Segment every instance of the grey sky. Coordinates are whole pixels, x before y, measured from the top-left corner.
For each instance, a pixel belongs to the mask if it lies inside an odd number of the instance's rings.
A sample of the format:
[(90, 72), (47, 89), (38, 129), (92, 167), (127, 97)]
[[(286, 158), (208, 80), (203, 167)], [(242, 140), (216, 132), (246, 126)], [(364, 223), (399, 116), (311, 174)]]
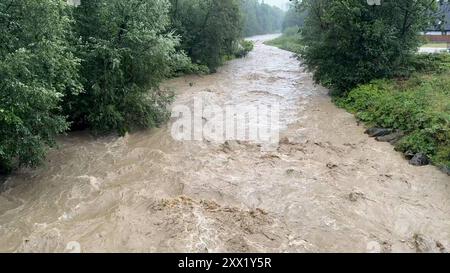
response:
[(275, 5), (283, 9), (284, 10), (286, 10), (286, 4), (289, 3), (289, 0), (264, 0), (264, 2), (268, 4)]

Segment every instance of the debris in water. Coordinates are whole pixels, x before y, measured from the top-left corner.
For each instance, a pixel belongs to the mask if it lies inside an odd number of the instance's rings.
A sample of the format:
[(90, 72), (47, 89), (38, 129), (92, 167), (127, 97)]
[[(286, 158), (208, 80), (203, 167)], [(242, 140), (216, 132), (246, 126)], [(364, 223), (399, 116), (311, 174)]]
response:
[(332, 169), (334, 169), (338, 167), (339, 166), (335, 164), (330, 162), (331, 163), (327, 163), (326, 167), (327, 165), (327, 168)]
[(404, 135), (404, 132), (400, 131), (397, 131), (390, 134), (376, 137), (376, 140), (380, 142), (388, 142), (392, 144), (394, 144), (400, 140)]
[(418, 234), (414, 234), (413, 239), (414, 246), (417, 252), (422, 253), (427, 253), (432, 251), (432, 248), (430, 242), (422, 235)]
[(281, 159), (281, 157), (277, 155), (273, 154), (267, 154), (262, 156), (261, 155), (261, 159)]
[(358, 191), (354, 191), (350, 193), (348, 197), (351, 202), (356, 202), (360, 199), (365, 198), (365, 197), (364, 193)]
[(293, 169), (288, 169), (287, 171), (286, 169), (286, 174), (291, 175), (295, 173), (295, 170)]
[(446, 249), (442, 243), (438, 241), (436, 241), (436, 246), (439, 250), (441, 253), (446, 253)]
[(239, 149), (240, 147), (240, 146), (239, 142), (235, 141), (225, 141), (224, 145), (223, 143), (222, 146), (222, 151), (226, 153), (229, 153)]

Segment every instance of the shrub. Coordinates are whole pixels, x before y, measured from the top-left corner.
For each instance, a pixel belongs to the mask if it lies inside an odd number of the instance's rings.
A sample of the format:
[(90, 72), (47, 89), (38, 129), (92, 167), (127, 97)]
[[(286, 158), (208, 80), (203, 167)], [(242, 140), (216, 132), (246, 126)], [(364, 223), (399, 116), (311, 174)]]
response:
[(233, 54), (235, 57), (240, 58), (244, 57), (248, 55), (248, 53), (252, 51), (254, 47), (254, 43), (251, 41), (246, 40), (242, 40), (238, 43), (237, 43), (235, 47), (236, 47)]
[(174, 73), (178, 67), (187, 67), (190, 62), (186, 56), (176, 51), (179, 40), (167, 31), (170, 22), (168, 14), (169, 8), (169, 1), (137, 0), (122, 1), (118, 0), (100, 0), (96, 1), (82, 1), (80, 6), (74, 9), (76, 21), (75, 32), (81, 38), (77, 49), (78, 57), (83, 60), (81, 73), (85, 91), (78, 96), (68, 97), (65, 101), (65, 109), (74, 123), (74, 128), (91, 128), (97, 132), (107, 132), (115, 130), (122, 134), (134, 128), (145, 128), (158, 125), (168, 117), (166, 107), (170, 103), (172, 94), (165, 93), (158, 89), (159, 83), (164, 79)]
[(176, 33), (182, 37), (180, 49), (187, 53), (194, 64), (206, 65), (212, 73), (230, 56), (233, 56), (236, 44), (240, 40), (242, 29), (242, 21), (239, 4), (237, 0), (171, 0), (172, 6), (171, 11), (172, 27)]
[(441, 54), (421, 54), (415, 55), (412, 59), (411, 64), (414, 72), (431, 73), (441, 73), (450, 70), (450, 54), (443, 53)]
[(67, 43), (70, 27), (70, 18), (68, 14), (67, 6), (63, 1), (55, 0), (16, 0), (0, 2), (0, 124), (0, 172), (7, 172), (20, 165), (33, 166), (41, 162), (44, 157), (48, 145), (53, 145), (56, 135), (63, 132), (68, 128), (68, 124), (61, 112), (60, 103), (63, 95), (76, 94), (81, 90), (77, 79), (78, 59), (71, 54)]
[(436, 20), (430, 15), (437, 5), (438, 1), (420, 0), (415, 1), (405, 0), (384, 0), (380, 6), (369, 6), (366, 0), (306, 0), (301, 2), (302, 7), (308, 10), (301, 36), (302, 42), (305, 46), (301, 48), (301, 55), (306, 65), (313, 73), (316, 81), (328, 87), (337, 94), (343, 95), (350, 90), (360, 84), (368, 83), (374, 79), (389, 78), (410, 73), (410, 62), (421, 42), (420, 38), (417, 34)]

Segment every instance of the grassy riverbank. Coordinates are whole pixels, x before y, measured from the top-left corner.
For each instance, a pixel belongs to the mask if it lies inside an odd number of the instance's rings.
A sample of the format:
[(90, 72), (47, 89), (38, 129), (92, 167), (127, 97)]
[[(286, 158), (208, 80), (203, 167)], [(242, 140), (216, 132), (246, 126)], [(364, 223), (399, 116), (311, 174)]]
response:
[(287, 29), (286, 29), (281, 36), (273, 40), (271, 40), (264, 43), (267, 45), (274, 46), (279, 48), (285, 50), (297, 53), (299, 53), (300, 48), (301, 46), (298, 42), (300, 37), (299, 35), (299, 31), (298, 27), (292, 27)]
[(395, 143), (396, 149), (404, 153), (413, 154), (421, 153), (427, 155), (436, 166), (450, 169), (450, 56), (446, 54), (433, 56), (420, 56), (421, 60), (427, 58), (429, 63), (426, 70), (415, 73), (409, 79), (392, 79), (376, 80), (370, 83), (358, 87), (350, 91), (346, 96), (335, 98), (336, 104), (354, 114), (360, 120), (371, 126), (396, 129), (404, 132), (404, 136)]
[[(413, 64), (415, 71), (409, 78), (393, 79), (380, 79), (360, 86), (340, 96), (334, 97), (333, 101), (339, 106), (354, 114), (360, 120), (364, 122), (369, 126), (396, 129), (403, 136), (393, 143), (398, 151), (410, 154), (422, 153), (428, 157), (434, 165), (450, 171), (450, 54), (440, 54), (438, 55), (418, 55)], [(287, 34), (267, 43), (274, 46), (297, 53), (300, 46), (299, 39), (291, 34)]]

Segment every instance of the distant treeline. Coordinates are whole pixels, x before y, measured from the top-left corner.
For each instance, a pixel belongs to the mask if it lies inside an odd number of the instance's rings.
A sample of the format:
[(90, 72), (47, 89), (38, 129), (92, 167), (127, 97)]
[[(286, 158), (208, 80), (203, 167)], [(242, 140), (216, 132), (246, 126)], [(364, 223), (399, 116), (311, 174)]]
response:
[(282, 28), (283, 32), (288, 29), (294, 27), (300, 27), (304, 25), (305, 19), (307, 15), (307, 11), (306, 10), (302, 10), (296, 6), (295, 5), (291, 5), (289, 9), (286, 13), (284, 17), (284, 22), (283, 20)]
[(256, 35), (279, 32), (282, 30), (282, 26), (284, 17), (284, 12), (279, 8), (275, 6), (271, 6), (262, 2), (258, 0), (241, 0), (241, 3), (244, 20), (244, 29), (243, 33), (245, 37)]

